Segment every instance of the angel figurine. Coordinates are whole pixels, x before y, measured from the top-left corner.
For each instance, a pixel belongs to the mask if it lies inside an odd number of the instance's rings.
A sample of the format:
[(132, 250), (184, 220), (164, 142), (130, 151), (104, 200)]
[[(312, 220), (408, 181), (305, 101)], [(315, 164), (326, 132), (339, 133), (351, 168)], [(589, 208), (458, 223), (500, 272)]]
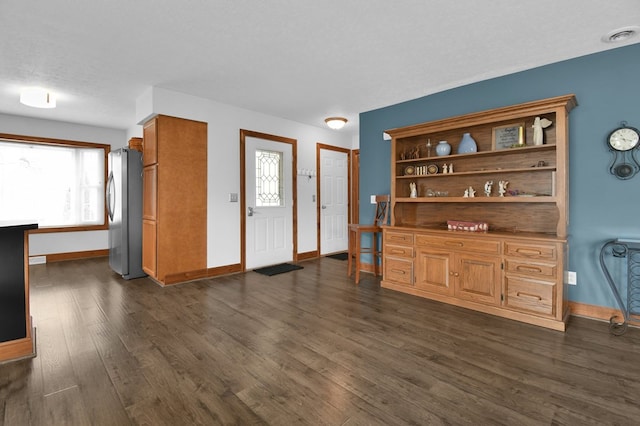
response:
[(410, 198), (417, 198), (417, 192), (416, 183), (414, 182), (412, 182), (409, 184), (410, 188)]
[(499, 181), (499, 195), (500, 197), (504, 197), (505, 192), (506, 194), (506, 189), (509, 182), (507, 181)]
[(488, 181), (485, 183), (484, 190), (485, 196), (489, 197), (491, 195), (492, 189), (493, 181)]
[(469, 186), (468, 191), (468, 197), (471, 198), (475, 197), (475, 195), (476, 191), (474, 190), (472, 186)]
[(532, 126), (533, 130), (533, 145), (543, 145), (543, 129), (549, 127), (553, 122), (545, 118), (536, 117)]

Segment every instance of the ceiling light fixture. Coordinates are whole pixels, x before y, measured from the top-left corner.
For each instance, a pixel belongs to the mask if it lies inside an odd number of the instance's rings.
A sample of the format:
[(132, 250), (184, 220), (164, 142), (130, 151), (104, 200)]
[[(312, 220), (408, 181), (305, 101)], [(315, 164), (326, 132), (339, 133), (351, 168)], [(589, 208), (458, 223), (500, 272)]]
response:
[(56, 99), (54, 95), (45, 89), (41, 88), (29, 88), (24, 90), (23, 90), (20, 96), (20, 103), (21, 103), (27, 106), (38, 108), (56, 108)]
[(601, 40), (608, 43), (616, 43), (625, 41), (637, 35), (640, 28), (636, 26), (632, 26), (630, 27), (625, 27), (613, 30), (604, 35)]
[(344, 127), (348, 120), (346, 118), (340, 117), (330, 117), (325, 119), (326, 124), (332, 129), (338, 130)]

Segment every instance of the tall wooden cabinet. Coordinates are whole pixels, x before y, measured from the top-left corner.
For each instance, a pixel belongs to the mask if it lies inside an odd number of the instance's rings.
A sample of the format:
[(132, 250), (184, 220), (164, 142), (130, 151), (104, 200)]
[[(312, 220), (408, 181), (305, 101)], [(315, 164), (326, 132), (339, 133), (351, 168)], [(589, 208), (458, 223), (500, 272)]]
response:
[[(391, 136), (391, 225), (384, 228), (383, 245), (384, 266), (382, 286), (423, 297), (563, 331), (569, 313), (563, 276), (566, 265), (568, 213), (568, 114), (577, 105), (573, 94), (518, 105), (479, 112), (387, 131)], [(490, 227), (487, 232), (448, 230), (447, 221), (484, 222)], [(543, 130), (543, 144), (533, 145), (533, 126), (537, 118), (549, 120), (552, 124)], [(476, 142), (477, 152), (456, 153), (464, 133), (469, 133)], [(449, 155), (437, 157), (435, 147), (443, 139), (453, 147)], [(503, 197), (498, 193), (499, 181), (509, 182)], [(490, 197), (484, 194), (485, 182), (494, 182)], [(416, 187), (417, 197), (411, 197), (411, 186)], [(522, 144), (518, 139), (518, 128), (522, 128)], [(471, 189), (475, 190), (475, 197), (465, 196)]]
[(144, 124), (143, 139), (143, 252), (142, 256), (143, 270), (151, 277), (163, 285), (186, 281), (206, 276), (207, 268), (207, 123), (166, 116), (158, 115)]

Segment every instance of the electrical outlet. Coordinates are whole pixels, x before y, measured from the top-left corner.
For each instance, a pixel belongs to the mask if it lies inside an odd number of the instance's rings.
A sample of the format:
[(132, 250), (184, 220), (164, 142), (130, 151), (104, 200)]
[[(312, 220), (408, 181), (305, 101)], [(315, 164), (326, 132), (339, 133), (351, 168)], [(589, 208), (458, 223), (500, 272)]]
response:
[(371, 195), (370, 198), (370, 203), (372, 204), (376, 204), (376, 195)]
[(566, 280), (567, 284), (572, 285), (577, 285), (577, 273), (574, 271), (567, 271), (566, 274)]
[(229, 202), (238, 202), (238, 193), (229, 193)]

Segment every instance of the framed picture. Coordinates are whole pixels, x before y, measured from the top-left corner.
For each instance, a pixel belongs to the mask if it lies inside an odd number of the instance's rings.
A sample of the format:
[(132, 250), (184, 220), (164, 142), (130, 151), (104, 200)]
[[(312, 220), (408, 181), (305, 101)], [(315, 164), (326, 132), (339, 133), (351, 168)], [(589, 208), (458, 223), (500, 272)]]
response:
[(517, 146), (519, 141), (519, 134), (520, 128), (524, 128), (524, 122), (520, 122), (503, 126), (494, 127), (492, 133), (492, 150), (499, 150), (511, 148), (515, 145)]

